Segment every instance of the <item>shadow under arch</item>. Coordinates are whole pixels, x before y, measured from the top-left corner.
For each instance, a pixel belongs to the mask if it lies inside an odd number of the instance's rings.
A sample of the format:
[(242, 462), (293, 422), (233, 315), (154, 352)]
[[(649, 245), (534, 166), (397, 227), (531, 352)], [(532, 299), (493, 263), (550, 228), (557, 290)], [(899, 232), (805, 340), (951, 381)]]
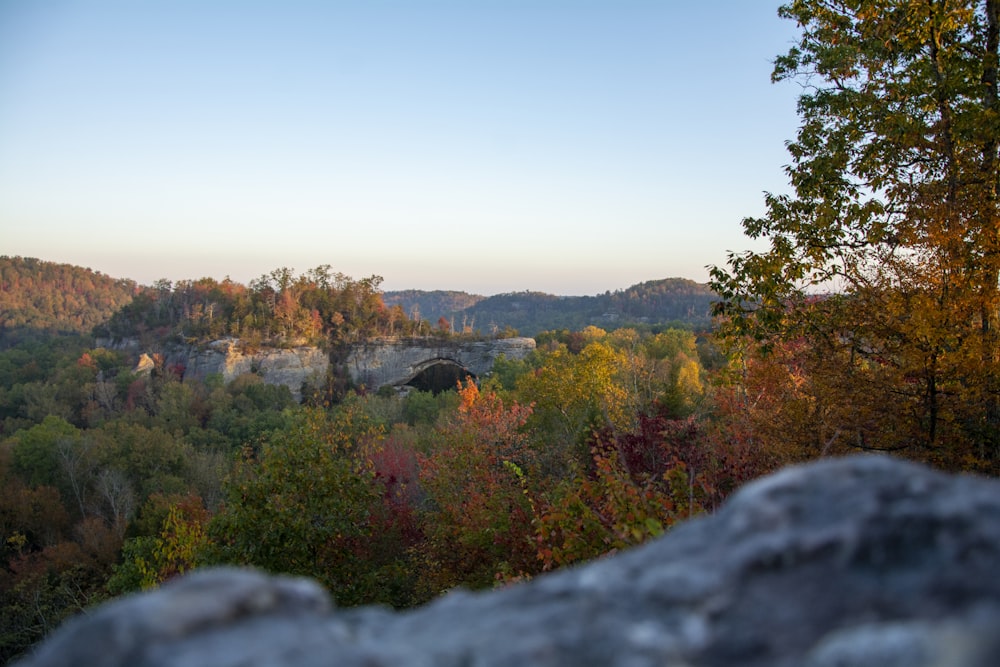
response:
[(415, 374), (407, 381), (401, 384), (422, 391), (428, 391), (437, 394), (443, 391), (455, 390), (459, 383), (470, 377), (475, 381), (478, 377), (466, 367), (450, 359), (438, 358), (426, 362), (420, 365)]

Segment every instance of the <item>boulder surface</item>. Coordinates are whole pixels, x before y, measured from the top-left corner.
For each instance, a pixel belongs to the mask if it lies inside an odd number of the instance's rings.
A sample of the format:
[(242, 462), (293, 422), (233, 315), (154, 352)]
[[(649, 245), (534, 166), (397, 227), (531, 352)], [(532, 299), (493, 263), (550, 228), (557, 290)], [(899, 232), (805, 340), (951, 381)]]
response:
[(950, 475), (887, 457), (862, 456), (792, 467), (744, 487), (716, 514), (686, 522), (655, 542), (583, 566), (538, 577), (529, 582), (485, 593), (453, 592), (424, 607), (400, 613), (378, 608), (338, 609), (314, 582), (238, 569), (204, 569), (153, 591), (114, 601), (66, 623), (20, 663), (24, 667), (73, 665), (151, 667), (377, 666), (402, 665), (447, 667), (547, 665), (857, 667), (996, 667), (1000, 656), (1000, 481)]

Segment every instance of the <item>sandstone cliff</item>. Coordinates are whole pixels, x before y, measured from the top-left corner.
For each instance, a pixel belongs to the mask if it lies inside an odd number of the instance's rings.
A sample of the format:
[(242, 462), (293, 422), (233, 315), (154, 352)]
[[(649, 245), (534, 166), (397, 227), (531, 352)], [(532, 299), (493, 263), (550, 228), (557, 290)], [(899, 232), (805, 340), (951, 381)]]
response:
[(460, 338), (434, 337), (417, 337), (413, 338), (380, 338), (352, 346), (346, 359), (346, 367), (355, 383), (375, 389), (387, 385), (403, 385), (431, 366), (438, 364), (451, 364), (465, 369), (478, 377), (486, 374), (491, 370), (496, 359), (501, 354), (512, 360), (522, 360), (535, 349), (535, 340), (531, 338), (512, 338), (471, 341)]
[(303, 385), (322, 385), (330, 365), (328, 353), (316, 347), (297, 347), (289, 349), (267, 348), (251, 353), (244, 352), (236, 339), (222, 339), (201, 347), (181, 346), (167, 352), (167, 363), (184, 369), (184, 378), (203, 380), (213, 374), (221, 375), (224, 381), (228, 382), (245, 373), (257, 373), (266, 383), (287, 386), (296, 400), (301, 401)]
[[(468, 340), (457, 337), (416, 337), (412, 338), (378, 338), (351, 345), (344, 353), (344, 366), (337, 371), (347, 373), (354, 384), (375, 390), (385, 385), (403, 385), (432, 366), (440, 364), (451, 364), (479, 377), (489, 373), (500, 354), (511, 360), (523, 359), (536, 348), (534, 338), (520, 338)], [(262, 348), (253, 352), (245, 352), (238, 339), (227, 338), (200, 345), (169, 345), (163, 352), (166, 365), (183, 370), (184, 379), (203, 380), (211, 375), (218, 375), (228, 382), (245, 373), (258, 373), (266, 383), (287, 386), (296, 400), (301, 401), (303, 386), (320, 386), (330, 371), (331, 361), (328, 353), (320, 348), (303, 346), (288, 349)], [(138, 353), (142, 349), (137, 339), (122, 339), (116, 341), (98, 340), (96, 345)], [(135, 367), (135, 372), (147, 372), (153, 368), (152, 358), (143, 351)]]

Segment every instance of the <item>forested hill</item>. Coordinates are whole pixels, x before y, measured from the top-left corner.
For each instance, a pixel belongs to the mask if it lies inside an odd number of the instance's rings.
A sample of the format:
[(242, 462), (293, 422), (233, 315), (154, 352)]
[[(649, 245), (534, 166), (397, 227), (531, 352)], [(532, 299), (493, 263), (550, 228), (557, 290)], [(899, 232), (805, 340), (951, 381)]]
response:
[(450, 320), (452, 316), (470, 308), (487, 298), (486, 297), (461, 291), (441, 290), (428, 291), (416, 290), (387, 291), (382, 296), (386, 306), (400, 305), (405, 313), (412, 319), (418, 320), (422, 319), (434, 323), (442, 316)]
[(131, 301), (137, 289), (136, 283), (130, 280), (116, 279), (87, 268), (44, 261), (33, 258), (0, 256), (0, 346), (26, 332), (34, 336), (47, 333), (89, 333), (93, 327), (105, 321), (116, 311)]
[(126, 337), (148, 332), (163, 336), (172, 334), (201, 339), (234, 335), (259, 343), (289, 340), (316, 342), (336, 333), (402, 333), (442, 326), (453, 331), (534, 336), (545, 330), (580, 330), (591, 324), (606, 329), (640, 325), (703, 328), (710, 325), (710, 305), (715, 297), (706, 285), (679, 278), (648, 281), (625, 289), (593, 296), (559, 296), (537, 292), (519, 292), (486, 297), (459, 291), (408, 291), (381, 292), (377, 275), (357, 282), (324, 266), (297, 276), (288, 268), (279, 269), (246, 285), (210, 279), (140, 286), (131, 280), (115, 279), (90, 269), (31, 258), (0, 256), (0, 347), (14, 344), (22, 338), (55, 333), (88, 334), (97, 329), (103, 335)]
[(589, 325), (610, 328), (626, 325), (669, 325), (699, 328), (710, 326), (710, 305), (717, 297), (706, 285), (682, 278), (670, 278), (644, 282), (625, 289), (593, 296), (559, 296), (538, 292), (507, 293), (486, 298), (461, 292), (423, 292), (415, 290), (400, 292), (386, 292), (384, 297), (387, 304), (399, 304), (408, 314), (416, 310), (422, 318), (434, 323), (443, 316), (458, 331), (466, 327), (488, 333), (498, 330), (515, 329), (522, 335), (533, 336), (542, 331), (560, 329), (579, 330)]

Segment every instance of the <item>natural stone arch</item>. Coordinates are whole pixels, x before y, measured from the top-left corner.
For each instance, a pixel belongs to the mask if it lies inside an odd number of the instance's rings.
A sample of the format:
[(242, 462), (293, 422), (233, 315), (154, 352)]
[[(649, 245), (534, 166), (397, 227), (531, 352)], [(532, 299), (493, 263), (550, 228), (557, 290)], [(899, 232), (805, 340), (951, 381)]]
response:
[(371, 339), (351, 346), (344, 360), (343, 365), (354, 385), (375, 391), (386, 385), (400, 387), (411, 384), (414, 377), (434, 363), (450, 362), (465, 369), (473, 377), (484, 377), (490, 372), (497, 357), (502, 354), (508, 359), (515, 360), (523, 359), (535, 349), (535, 340), (527, 338), (475, 340), (435, 337), (418, 338), (393, 338)]
[(435, 394), (456, 388), (457, 384), (468, 377), (476, 379), (476, 374), (460, 363), (452, 359), (446, 358), (434, 358), (426, 361), (416, 366), (411, 377), (399, 384), (422, 391), (430, 391)]

